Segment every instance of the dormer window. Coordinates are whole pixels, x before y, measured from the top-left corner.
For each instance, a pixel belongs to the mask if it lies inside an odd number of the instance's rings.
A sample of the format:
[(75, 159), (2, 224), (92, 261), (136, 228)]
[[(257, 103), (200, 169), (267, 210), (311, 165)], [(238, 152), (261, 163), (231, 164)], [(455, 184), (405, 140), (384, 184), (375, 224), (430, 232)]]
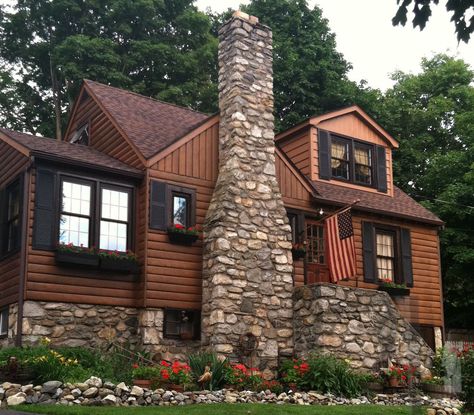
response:
[(70, 140), (70, 143), (84, 145), (88, 146), (89, 142), (89, 126), (88, 122), (77, 129), (73, 134)]
[(337, 180), (364, 186), (373, 187), (382, 192), (387, 192), (386, 154), (383, 146), (376, 145), (361, 141), (322, 130), (319, 130), (319, 175), (320, 179), (331, 180)]

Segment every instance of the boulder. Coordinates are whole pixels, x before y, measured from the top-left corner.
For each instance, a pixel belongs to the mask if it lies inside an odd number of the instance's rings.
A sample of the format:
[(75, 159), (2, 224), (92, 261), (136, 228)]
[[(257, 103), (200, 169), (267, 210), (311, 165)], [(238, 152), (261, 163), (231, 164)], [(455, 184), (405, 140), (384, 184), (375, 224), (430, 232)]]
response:
[(62, 382), (58, 381), (49, 381), (42, 384), (42, 392), (45, 393), (54, 394), (61, 385), (62, 387)]
[(14, 406), (22, 404), (26, 402), (26, 394), (22, 392), (20, 392), (16, 394), (8, 397), (7, 400), (7, 405), (10, 406)]

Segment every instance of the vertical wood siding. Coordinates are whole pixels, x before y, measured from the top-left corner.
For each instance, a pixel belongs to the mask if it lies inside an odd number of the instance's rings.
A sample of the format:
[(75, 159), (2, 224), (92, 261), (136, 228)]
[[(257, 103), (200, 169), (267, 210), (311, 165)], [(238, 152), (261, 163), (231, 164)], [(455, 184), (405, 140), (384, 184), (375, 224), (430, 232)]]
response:
[(142, 164), (131, 145), (127, 142), (113, 124), (107, 115), (103, 112), (95, 101), (90, 96), (86, 95), (78, 105), (73, 115), (70, 127), (70, 134), (73, 134), (76, 129), (89, 121), (89, 126), (90, 146), (123, 162), (137, 168), (143, 168)]
[[(0, 307), (13, 303), (18, 301), (19, 292), (20, 256), (19, 252), (0, 260)], [(6, 143), (0, 141), (0, 189), (2, 189), (24, 171), (27, 166), (29, 159)]]

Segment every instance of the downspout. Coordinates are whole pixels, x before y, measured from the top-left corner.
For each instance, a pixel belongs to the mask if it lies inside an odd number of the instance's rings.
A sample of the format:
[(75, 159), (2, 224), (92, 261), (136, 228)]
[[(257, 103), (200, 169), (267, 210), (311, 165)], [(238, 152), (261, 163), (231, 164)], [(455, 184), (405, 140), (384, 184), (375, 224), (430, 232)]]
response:
[(31, 170), (34, 160), (32, 157), (31, 161), (25, 171), (23, 177), (23, 189), (22, 218), (21, 239), (19, 283), (18, 312), (17, 310), (17, 331), (15, 344), (18, 348), (22, 346), (22, 336), (24, 300), (25, 295), (24, 293), (26, 277), (27, 263), (28, 236), (29, 202)]

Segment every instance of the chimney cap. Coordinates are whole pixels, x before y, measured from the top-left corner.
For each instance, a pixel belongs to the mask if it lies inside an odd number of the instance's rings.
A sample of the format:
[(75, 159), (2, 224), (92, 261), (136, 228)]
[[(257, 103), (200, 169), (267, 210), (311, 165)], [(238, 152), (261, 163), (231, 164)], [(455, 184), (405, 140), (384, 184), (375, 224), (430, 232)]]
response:
[(235, 18), (240, 18), (249, 22), (252, 24), (256, 24), (260, 22), (259, 21), (258, 17), (254, 16), (252, 16), (240, 10), (236, 10), (233, 14), (232, 16)]

